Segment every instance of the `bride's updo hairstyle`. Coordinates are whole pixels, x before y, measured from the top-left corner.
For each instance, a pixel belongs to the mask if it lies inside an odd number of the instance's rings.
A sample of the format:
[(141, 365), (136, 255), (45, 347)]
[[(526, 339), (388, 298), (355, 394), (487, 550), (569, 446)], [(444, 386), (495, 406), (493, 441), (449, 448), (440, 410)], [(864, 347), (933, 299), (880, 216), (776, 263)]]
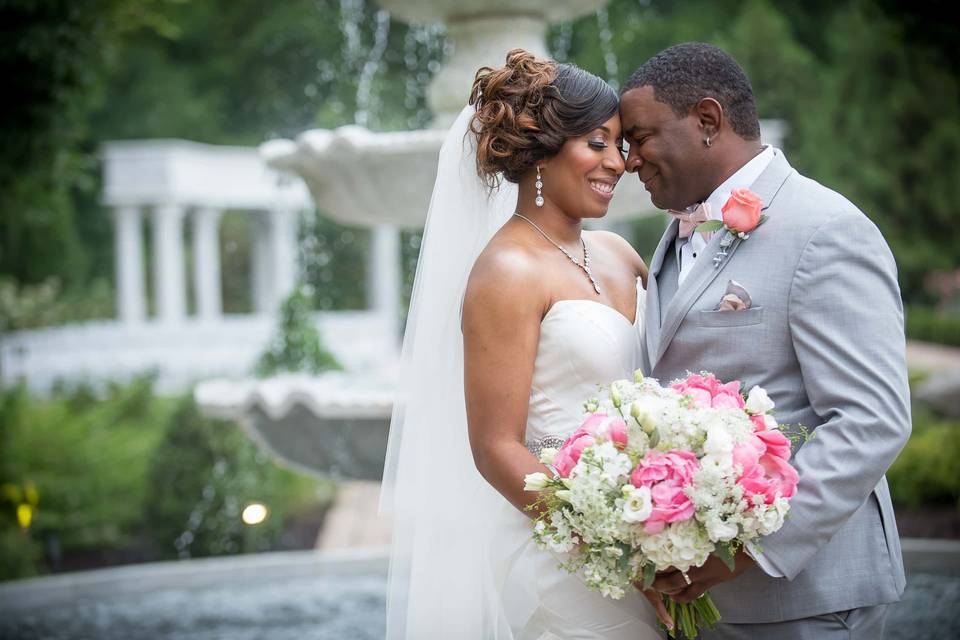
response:
[(557, 154), (567, 139), (587, 134), (611, 118), (618, 111), (618, 95), (604, 80), (571, 64), (539, 59), (524, 49), (514, 49), (507, 54), (505, 66), (495, 69), (483, 67), (476, 74), (469, 101), (477, 110), (469, 125), (477, 139), (477, 172), (492, 187), (498, 186), (501, 174), (508, 182), (518, 183), (522, 175), (543, 159)]

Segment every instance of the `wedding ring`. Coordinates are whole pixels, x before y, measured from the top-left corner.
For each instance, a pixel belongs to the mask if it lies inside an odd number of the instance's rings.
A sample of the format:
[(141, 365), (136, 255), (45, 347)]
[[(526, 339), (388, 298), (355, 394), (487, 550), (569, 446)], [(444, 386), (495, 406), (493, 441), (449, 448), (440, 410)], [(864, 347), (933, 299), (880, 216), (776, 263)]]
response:
[(686, 572), (681, 572), (681, 574), (687, 586), (691, 585), (693, 583), (692, 582)]

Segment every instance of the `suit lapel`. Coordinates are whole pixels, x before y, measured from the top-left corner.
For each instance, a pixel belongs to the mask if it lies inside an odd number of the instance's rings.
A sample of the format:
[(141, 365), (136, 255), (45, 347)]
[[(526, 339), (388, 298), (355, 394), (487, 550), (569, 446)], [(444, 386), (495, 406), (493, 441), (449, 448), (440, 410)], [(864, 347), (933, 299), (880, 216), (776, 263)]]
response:
[(652, 358), (658, 349), (661, 320), (661, 301), (657, 279), (663, 266), (665, 256), (667, 251), (671, 250), (678, 232), (679, 223), (673, 219), (662, 236), (651, 261), (648, 278), (647, 305), (645, 316), (645, 347), (648, 360)]
[[(663, 356), (690, 308), (703, 292), (717, 277), (733, 259), (733, 255), (743, 241), (739, 238), (734, 238), (733, 242), (726, 250), (727, 254), (717, 267), (714, 263), (714, 258), (721, 250), (721, 241), (729, 232), (721, 231), (715, 234), (670, 302), (665, 311), (662, 326), (658, 326), (657, 341), (655, 345), (648, 345), (651, 371)], [(775, 150), (775, 154), (769, 165), (750, 187), (761, 199), (765, 204), (763, 211), (767, 213), (777, 193), (793, 170), (780, 150)]]
[(726, 250), (727, 254), (719, 266), (715, 266), (713, 259), (721, 249), (721, 241), (727, 234), (726, 230), (715, 233), (696, 261), (691, 271), (679, 288), (666, 309), (657, 350), (653, 352), (651, 365), (655, 366), (662, 357), (691, 306), (726, 266), (742, 241), (737, 237)]

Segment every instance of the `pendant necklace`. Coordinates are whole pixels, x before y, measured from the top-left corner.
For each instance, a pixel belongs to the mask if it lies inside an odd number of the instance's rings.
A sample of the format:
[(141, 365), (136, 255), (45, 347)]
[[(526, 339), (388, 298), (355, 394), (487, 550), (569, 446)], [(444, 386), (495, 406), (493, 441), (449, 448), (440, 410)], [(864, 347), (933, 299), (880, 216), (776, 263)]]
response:
[(580, 238), (583, 251), (583, 263), (578, 261), (563, 247), (547, 235), (538, 225), (528, 218), (516, 211), (513, 215), (525, 221), (532, 226), (548, 241), (563, 253), (571, 262), (584, 271), (598, 296), (601, 292), (599, 286), (591, 271), (589, 253), (581, 234)]

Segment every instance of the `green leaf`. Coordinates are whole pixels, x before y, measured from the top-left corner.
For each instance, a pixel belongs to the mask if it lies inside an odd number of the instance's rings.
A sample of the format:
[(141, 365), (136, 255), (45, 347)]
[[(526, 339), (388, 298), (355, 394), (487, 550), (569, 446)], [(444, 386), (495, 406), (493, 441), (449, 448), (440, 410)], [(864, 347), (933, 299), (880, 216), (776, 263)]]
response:
[(703, 223), (697, 226), (696, 229), (697, 232), (711, 232), (719, 230), (723, 228), (724, 226), (723, 222), (718, 220), (711, 220)]
[(644, 590), (650, 589), (656, 577), (656, 568), (653, 563), (649, 563), (644, 566), (643, 571), (643, 586)]
[(717, 545), (714, 554), (721, 559), (731, 572), (735, 571), (734, 549), (728, 544), (721, 543)]
[(649, 448), (655, 448), (659, 444), (660, 438), (660, 434), (658, 430), (654, 430), (649, 437)]
[(630, 566), (630, 561), (632, 556), (630, 547), (625, 544), (619, 544), (618, 547), (622, 550), (622, 554), (618, 560), (619, 569), (625, 574), (629, 572)]

